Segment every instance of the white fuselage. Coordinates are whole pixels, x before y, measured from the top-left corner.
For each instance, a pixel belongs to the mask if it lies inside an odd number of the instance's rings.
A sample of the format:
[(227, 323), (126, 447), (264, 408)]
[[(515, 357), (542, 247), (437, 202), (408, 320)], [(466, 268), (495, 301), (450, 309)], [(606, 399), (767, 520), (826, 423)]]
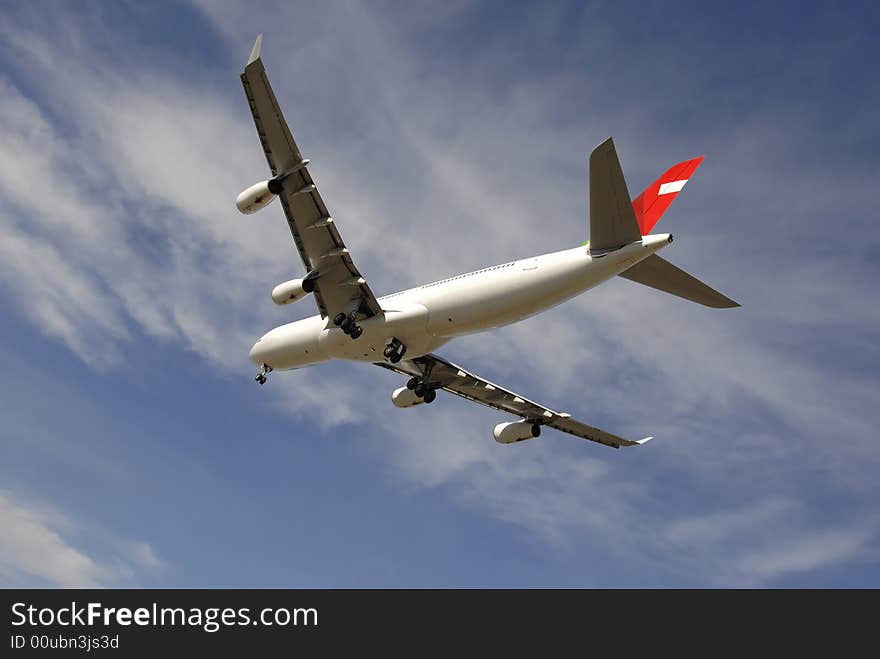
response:
[(385, 314), (358, 321), (364, 332), (354, 341), (328, 319), (318, 315), (275, 328), (259, 339), (250, 352), (250, 359), (257, 365), (265, 364), (273, 369), (293, 369), (332, 359), (341, 359), (372, 362), (383, 361), (383, 349), (393, 336), (406, 345), (406, 358), (413, 358), (431, 352), (455, 337), (513, 323), (557, 305), (613, 277), (667, 245), (671, 240), (670, 234), (646, 235), (639, 241), (601, 256), (592, 256), (585, 246), (498, 265), (392, 294), (378, 299)]

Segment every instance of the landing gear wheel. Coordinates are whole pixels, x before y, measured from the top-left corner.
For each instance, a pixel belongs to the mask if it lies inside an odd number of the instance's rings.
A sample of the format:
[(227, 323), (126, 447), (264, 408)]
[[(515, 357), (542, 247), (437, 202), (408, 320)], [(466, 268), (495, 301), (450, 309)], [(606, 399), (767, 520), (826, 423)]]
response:
[(355, 326), (348, 335), (354, 340), (358, 338), (362, 335), (363, 331), (363, 329), (359, 326)]
[(423, 396), (424, 402), (428, 404), (432, 403), (436, 398), (436, 390), (428, 388), (425, 392)]
[(420, 380), (416, 377), (412, 377), (407, 383), (406, 385), (407, 389), (412, 390), (414, 390), (417, 385), (418, 385)]
[(426, 394), (429, 390), (421, 381), (414, 387), (413, 391), (416, 396), (420, 398), (424, 398)]
[(334, 325), (338, 327), (346, 320), (346, 314), (342, 313), (337, 313), (333, 320)]
[(350, 334), (355, 326), (353, 322), (348, 318), (345, 318), (340, 325), (340, 327), (345, 334)]
[(392, 338), (383, 350), (383, 354), (385, 358), (395, 365), (397, 363), (402, 359), (406, 352), (406, 347), (400, 340), (393, 336)]
[(266, 364), (262, 364), (259, 373), (255, 377), (255, 381), (262, 385), (266, 383), (266, 376), (274, 369)]

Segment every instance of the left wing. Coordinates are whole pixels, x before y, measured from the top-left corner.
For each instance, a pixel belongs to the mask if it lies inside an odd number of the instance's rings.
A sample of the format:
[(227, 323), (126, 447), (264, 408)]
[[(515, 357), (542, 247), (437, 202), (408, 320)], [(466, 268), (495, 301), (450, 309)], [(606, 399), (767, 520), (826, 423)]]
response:
[(288, 127), (268, 80), (260, 55), (262, 34), (257, 39), (241, 78), (261, 143), (274, 179), (281, 182), (280, 199), (293, 238), (307, 272), (315, 282), (314, 296), (322, 316), (326, 317), (357, 310), (364, 318), (382, 314), (380, 305), (356, 267), (307, 169), (308, 161), (304, 159)]
[(616, 448), (644, 444), (652, 437), (634, 441), (625, 439), (573, 419), (570, 414), (557, 412), (480, 377), (434, 354), (429, 354), (409, 360), (403, 360), (396, 364), (379, 362), (378, 365), (405, 375), (424, 378), (431, 387), (440, 388), (466, 399), (518, 416), (531, 422), (547, 426), (578, 437)]

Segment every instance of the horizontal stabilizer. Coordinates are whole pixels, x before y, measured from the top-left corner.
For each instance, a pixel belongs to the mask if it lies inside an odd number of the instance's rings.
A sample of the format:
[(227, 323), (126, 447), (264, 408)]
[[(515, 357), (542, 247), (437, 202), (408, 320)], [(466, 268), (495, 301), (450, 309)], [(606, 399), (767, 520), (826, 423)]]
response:
[(709, 307), (718, 308), (732, 308), (740, 305), (659, 256), (654, 254), (619, 274), (624, 278)]

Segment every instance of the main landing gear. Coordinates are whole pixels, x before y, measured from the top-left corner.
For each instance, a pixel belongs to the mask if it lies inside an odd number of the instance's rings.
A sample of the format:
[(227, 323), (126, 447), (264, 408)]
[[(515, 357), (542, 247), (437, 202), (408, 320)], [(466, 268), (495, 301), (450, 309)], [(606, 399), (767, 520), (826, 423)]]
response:
[(360, 337), (363, 333), (363, 329), (357, 325), (357, 312), (353, 310), (350, 314), (340, 313), (333, 318), (334, 325), (341, 328), (343, 332), (354, 340)]
[(430, 374), (430, 363), (423, 377), (416, 376), (409, 379), (406, 385), (407, 388), (413, 391), (416, 396), (423, 399), (425, 403), (429, 404), (436, 399), (436, 392), (434, 388), (430, 386), (429, 382)]
[(255, 376), (255, 380), (261, 385), (265, 384), (267, 377), (266, 377), (273, 369), (266, 364), (262, 364), (261, 367), (260, 372)]
[(393, 337), (386, 346), (383, 352), (384, 357), (392, 363), (396, 364), (402, 359), (406, 352), (406, 346), (398, 339)]

